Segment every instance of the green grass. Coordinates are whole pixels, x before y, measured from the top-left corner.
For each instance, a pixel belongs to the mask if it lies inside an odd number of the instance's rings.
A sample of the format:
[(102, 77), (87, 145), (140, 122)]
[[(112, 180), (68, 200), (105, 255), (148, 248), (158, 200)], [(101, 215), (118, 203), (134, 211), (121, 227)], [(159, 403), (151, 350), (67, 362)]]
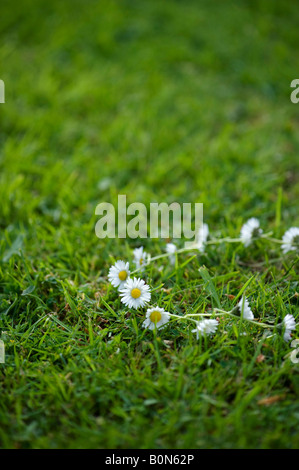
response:
[[(241, 226), (251, 215), (259, 218), (265, 231), (272, 231), (277, 239), (291, 226), (298, 226), (299, 162), (298, 106), (290, 102), (290, 83), (298, 74), (298, 30), (299, 12), (295, 2), (263, 1), (219, 2), (199, 1), (38, 1), (22, 0), (16, 5), (4, 0), (1, 5), (0, 34), (1, 77), (6, 84), (6, 103), (0, 105), (0, 225), (0, 330), (6, 346), (6, 363), (0, 365), (0, 441), (3, 448), (296, 448), (299, 444), (299, 366), (284, 358), (292, 349), (279, 335), (261, 342), (263, 331), (257, 327), (224, 320), (214, 337), (198, 342), (188, 323), (172, 322), (156, 336), (141, 327), (145, 312), (128, 312), (107, 280), (108, 269), (115, 259), (132, 259), (132, 249), (143, 244), (153, 256), (164, 252), (164, 240), (99, 240), (95, 234), (95, 205), (104, 201), (116, 203), (118, 194), (126, 194), (128, 202), (203, 202), (204, 218), (214, 236), (238, 236)], [(246, 249), (237, 243), (208, 247), (205, 254), (195, 253), (180, 255), (175, 269), (162, 259), (151, 265), (143, 277), (153, 288), (164, 285), (153, 293), (153, 302), (176, 314), (200, 312), (216, 306), (211, 290), (214, 285), (223, 310), (233, 308), (233, 298), (251, 277), (255, 276), (246, 291), (256, 318), (278, 322), (289, 312), (298, 319), (298, 256), (294, 253), (282, 257), (280, 246), (260, 241)], [(213, 281), (205, 284), (198, 270), (204, 264)], [(259, 400), (274, 396), (274, 402), (266, 405)]]

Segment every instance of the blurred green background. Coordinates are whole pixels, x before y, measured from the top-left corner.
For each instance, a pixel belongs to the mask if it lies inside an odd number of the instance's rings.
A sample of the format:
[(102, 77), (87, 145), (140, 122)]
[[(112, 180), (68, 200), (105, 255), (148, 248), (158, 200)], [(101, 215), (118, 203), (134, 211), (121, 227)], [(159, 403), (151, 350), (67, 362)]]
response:
[(297, 28), (299, 12), (293, 2), (242, 1), (238, 2), (180, 1), (19, 1), (17, 7), (4, 0), (1, 9), (1, 77), (6, 83), (6, 103), (1, 108), (1, 223), (3, 228), (21, 221), (27, 224), (41, 217), (57, 224), (91, 220), (97, 202), (114, 199), (117, 193), (127, 194), (131, 201), (176, 201), (204, 202), (205, 219), (220, 226), (227, 219), (257, 215), (271, 220), (278, 186), (282, 186), (286, 203), (283, 214), (286, 220), (297, 216), (298, 184), (298, 107), (290, 102), (290, 84), (298, 69)]

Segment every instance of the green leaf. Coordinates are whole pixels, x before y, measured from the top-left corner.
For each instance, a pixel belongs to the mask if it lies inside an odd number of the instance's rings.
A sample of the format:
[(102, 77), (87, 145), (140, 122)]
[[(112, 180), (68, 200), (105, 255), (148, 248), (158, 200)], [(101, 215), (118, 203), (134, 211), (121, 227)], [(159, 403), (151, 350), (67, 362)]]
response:
[(20, 255), (20, 253), (23, 247), (23, 243), (24, 237), (21, 233), (14, 241), (8, 250), (5, 251), (2, 258), (3, 262), (8, 262), (13, 255), (16, 254)]
[(31, 285), (23, 291), (21, 295), (24, 296), (28, 294), (30, 294), (35, 290), (35, 286), (33, 285)]
[(118, 318), (118, 316), (114, 311), (109, 305), (102, 297), (101, 299), (101, 303), (105, 304), (104, 305), (110, 313), (117, 318)]
[(212, 279), (206, 267), (202, 266), (203, 267), (199, 268), (199, 272), (205, 283), (205, 287), (206, 289), (209, 293), (216, 303), (218, 308), (221, 308), (221, 305), (220, 300), (216, 291), (216, 289)]
[(234, 300), (234, 304), (235, 304), (237, 300), (241, 297), (243, 293), (250, 284), (252, 281), (257, 275), (253, 275), (244, 285), (237, 295), (236, 296)]

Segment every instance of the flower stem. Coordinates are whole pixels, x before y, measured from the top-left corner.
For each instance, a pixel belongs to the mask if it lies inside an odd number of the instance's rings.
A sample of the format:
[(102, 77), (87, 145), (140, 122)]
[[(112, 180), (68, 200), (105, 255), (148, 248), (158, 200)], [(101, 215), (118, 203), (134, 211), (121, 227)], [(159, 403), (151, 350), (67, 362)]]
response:
[[(259, 322), (245, 318), (243, 315), (243, 320), (245, 320), (249, 322), (266, 328), (271, 328), (273, 329), (277, 326), (275, 325), (270, 325), (265, 323)], [(214, 313), (225, 314), (235, 318), (240, 319), (240, 317), (231, 313), (232, 311), (227, 312), (219, 309), (214, 309)]]
[(181, 320), (183, 319), (188, 320), (195, 322), (197, 321), (187, 317), (190, 315), (187, 315), (181, 316), (169, 313), (170, 316), (173, 317), (177, 318)]
[[(195, 242), (194, 245), (187, 248), (182, 248), (177, 250), (173, 253), (164, 253), (150, 258), (145, 265), (131, 272), (133, 274), (139, 271), (143, 268), (147, 266), (153, 261), (160, 259), (167, 258), (176, 254), (179, 254), (190, 251), (198, 250), (197, 244)], [(241, 238), (224, 237), (219, 239), (212, 239), (205, 242), (204, 241), (204, 245), (215, 245), (220, 244), (225, 242), (232, 243), (242, 243)], [(262, 235), (252, 240), (264, 239), (275, 243), (282, 244), (284, 241), (277, 239), (271, 237), (273, 232), (269, 232)]]

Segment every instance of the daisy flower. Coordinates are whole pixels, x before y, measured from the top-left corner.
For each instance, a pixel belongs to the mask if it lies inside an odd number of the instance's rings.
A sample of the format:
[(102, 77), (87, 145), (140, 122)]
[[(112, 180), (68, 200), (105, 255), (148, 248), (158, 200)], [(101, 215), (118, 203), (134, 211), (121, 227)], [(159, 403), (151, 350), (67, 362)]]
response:
[(162, 328), (169, 321), (170, 317), (170, 316), (169, 312), (164, 312), (166, 311), (162, 308), (158, 307), (152, 307), (147, 310), (146, 314), (146, 318), (143, 323), (142, 326), (151, 330)]
[(133, 277), (134, 279), (129, 278), (124, 285), (122, 289), (120, 289), (121, 302), (125, 304), (127, 307), (132, 308), (138, 309), (138, 308), (143, 306), (150, 301), (151, 297), (150, 289), (148, 285), (141, 279)]
[(299, 249), (299, 228), (297, 227), (292, 227), (286, 231), (282, 239), (283, 242), (282, 247), (281, 245), (284, 254), (290, 251), (294, 250)]
[(199, 340), (199, 336), (210, 335), (214, 334), (216, 332), (218, 325), (218, 321), (213, 319), (209, 319), (211, 320), (205, 320), (197, 321), (196, 323), (196, 327), (192, 332), (192, 333), (196, 333), (197, 337)]
[(254, 218), (250, 218), (242, 227), (241, 229), (240, 236), (241, 240), (245, 247), (249, 246), (251, 243), (253, 238), (256, 238), (260, 236), (263, 232), (261, 228), (260, 227), (260, 223), (258, 219)]
[(209, 234), (209, 229), (208, 224), (204, 223), (199, 229), (196, 240), (196, 244), (199, 251), (204, 252), (205, 246), (204, 246), (206, 241), (207, 241)]
[(129, 264), (130, 263), (119, 260), (114, 265), (110, 267), (108, 275), (108, 279), (114, 287), (121, 288), (122, 288), (130, 276), (129, 265)]
[(249, 305), (249, 303), (246, 297), (244, 295), (238, 304), (238, 307), (241, 314), (242, 314), (243, 311), (243, 318), (247, 320), (253, 320), (254, 318), (254, 316)]
[(142, 272), (144, 268), (145, 267), (143, 266), (147, 264), (149, 257), (149, 255), (145, 252), (143, 247), (138, 248), (134, 249), (133, 253), (134, 257), (134, 261), (137, 269), (141, 268)]
[(285, 328), (283, 337), (286, 342), (290, 341), (291, 337), (291, 331), (295, 329), (296, 327), (295, 319), (294, 319), (293, 315), (289, 314), (287, 314), (284, 318), (282, 324), (284, 327)]
[(169, 258), (170, 262), (170, 264), (174, 265), (175, 263), (175, 254), (174, 254), (177, 250), (177, 248), (175, 244), (171, 243), (167, 243), (166, 246), (166, 252), (170, 254)]

